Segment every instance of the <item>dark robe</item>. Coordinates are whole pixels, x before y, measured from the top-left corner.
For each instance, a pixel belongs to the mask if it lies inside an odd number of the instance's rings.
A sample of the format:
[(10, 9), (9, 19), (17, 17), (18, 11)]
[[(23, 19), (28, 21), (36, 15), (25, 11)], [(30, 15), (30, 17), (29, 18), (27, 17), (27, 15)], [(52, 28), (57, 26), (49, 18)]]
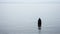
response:
[(41, 19), (39, 17), (38, 22), (38, 28), (41, 27)]

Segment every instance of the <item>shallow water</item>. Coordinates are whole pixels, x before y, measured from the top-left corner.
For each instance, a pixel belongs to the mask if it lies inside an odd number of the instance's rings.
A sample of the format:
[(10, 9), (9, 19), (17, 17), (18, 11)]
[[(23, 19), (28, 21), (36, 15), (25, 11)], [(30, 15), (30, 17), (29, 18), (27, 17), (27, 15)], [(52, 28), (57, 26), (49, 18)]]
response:
[[(60, 34), (60, 4), (51, 4), (53, 3), (49, 4), (48, 3), (46, 4), (42, 4), (44, 3), (40, 4), (42, 3), (38, 4), (26, 4), (22, 3), (24, 4), (19, 3), (21, 4), (15, 3), (0, 3), (0, 34)], [(42, 25), (41, 30), (38, 30), (37, 23), (37, 21), (39, 17), (40, 17), (42, 21)]]

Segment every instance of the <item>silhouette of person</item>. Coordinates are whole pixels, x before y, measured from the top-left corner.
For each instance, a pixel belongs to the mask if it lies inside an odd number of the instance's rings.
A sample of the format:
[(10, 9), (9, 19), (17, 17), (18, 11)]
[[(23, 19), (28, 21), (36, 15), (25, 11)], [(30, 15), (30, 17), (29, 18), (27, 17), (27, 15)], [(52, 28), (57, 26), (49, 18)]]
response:
[(38, 22), (38, 28), (40, 31), (41, 27), (41, 19), (39, 17)]

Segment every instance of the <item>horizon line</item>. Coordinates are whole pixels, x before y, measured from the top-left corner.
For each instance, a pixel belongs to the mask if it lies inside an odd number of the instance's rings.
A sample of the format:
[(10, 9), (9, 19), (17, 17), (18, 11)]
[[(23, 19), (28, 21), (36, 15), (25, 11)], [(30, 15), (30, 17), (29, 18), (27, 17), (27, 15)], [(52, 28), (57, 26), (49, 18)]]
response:
[(18, 4), (22, 4), (20, 3), (25, 4), (25, 3), (28, 4), (42, 4), (40, 3), (45, 4), (60, 4), (60, 2), (0, 2), (0, 4), (3, 3), (7, 3)]

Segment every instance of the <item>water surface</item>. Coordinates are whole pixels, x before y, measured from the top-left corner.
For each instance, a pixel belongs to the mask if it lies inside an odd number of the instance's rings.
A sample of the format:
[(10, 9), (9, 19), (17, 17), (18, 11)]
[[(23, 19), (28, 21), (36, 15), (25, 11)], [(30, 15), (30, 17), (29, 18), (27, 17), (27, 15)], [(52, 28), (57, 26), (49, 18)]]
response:
[[(32, 4), (28, 3), (30, 4), (26, 3), (21, 3), (23, 4), (19, 3), (21, 4), (17, 3), (0, 3), (0, 34), (60, 34), (60, 4), (55, 4), (57, 3), (54, 4), (50, 3), (52, 4), (48, 3), (43, 4), (45, 3), (35, 4), (30, 3)], [(42, 21), (42, 25), (41, 30), (38, 30), (37, 23), (37, 21), (39, 17), (40, 17)]]

